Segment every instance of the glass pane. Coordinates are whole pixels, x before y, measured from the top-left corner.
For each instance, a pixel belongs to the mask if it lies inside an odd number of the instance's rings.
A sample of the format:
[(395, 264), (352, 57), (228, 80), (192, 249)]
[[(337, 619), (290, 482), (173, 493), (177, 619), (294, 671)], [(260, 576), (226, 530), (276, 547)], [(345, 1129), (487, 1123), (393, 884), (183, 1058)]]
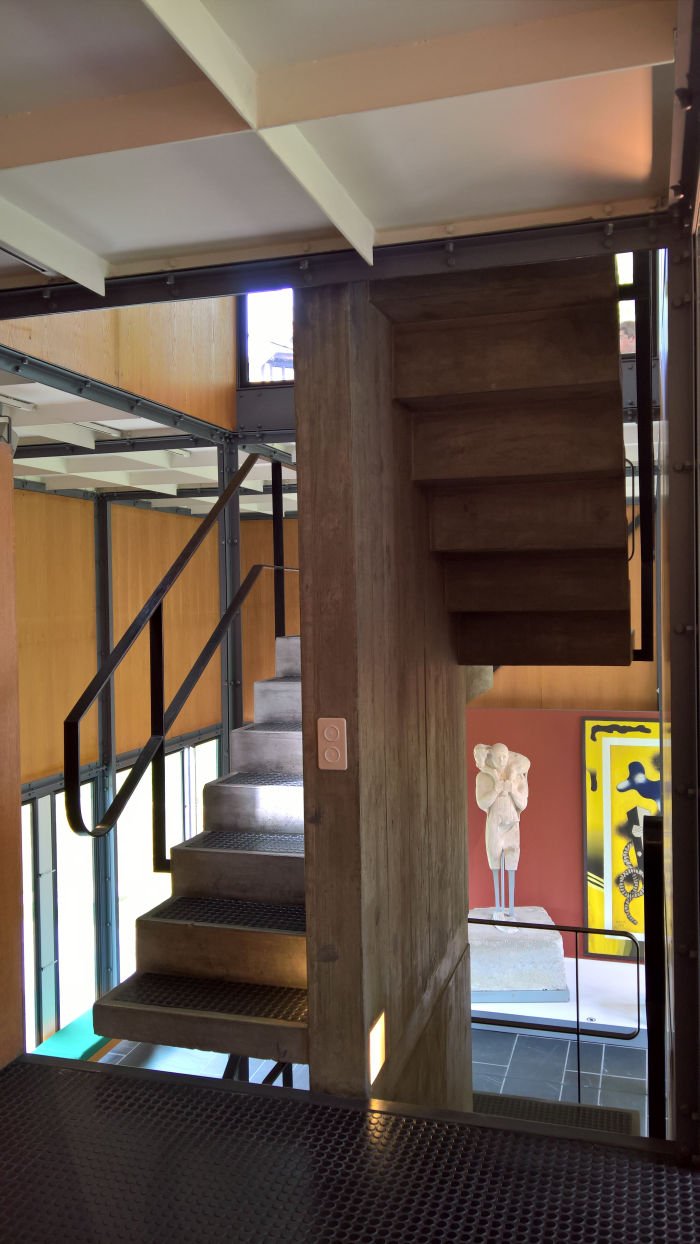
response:
[[(93, 843), (91, 839), (75, 834), (68, 825), (63, 794), (56, 794), (56, 843), (60, 1023), (62, 1028), (90, 1009), (95, 999), (95, 930), (93, 856)], [(81, 808), (86, 825), (93, 826), (92, 783), (81, 785)]]
[(27, 1053), (36, 1049), (36, 983), (35, 958), (34, 903), (32, 834), (32, 811), (31, 804), (23, 804), (21, 811), (23, 903), (23, 954), (24, 976), (25, 1042)]
[(293, 291), (288, 289), (250, 294), (246, 297), (247, 317), (248, 376), (250, 383), (292, 381), (294, 377), (293, 350)]
[(202, 833), (204, 828), (203, 794), (205, 785), (219, 777), (219, 749), (218, 740), (214, 739), (197, 745), (194, 749), (195, 772), (196, 812), (196, 833)]
[(623, 285), (633, 283), (633, 252), (617, 254), (615, 258), (616, 262), (616, 269), (617, 283)]
[(636, 339), (635, 306), (634, 300), (619, 300), (618, 308), (620, 331), (620, 353), (623, 355), (636, 354)]
[[(150, 771), (145, 774), (128, 803), (117, 827), (119, 944), (120, 950), (120, 978), (124, 979), (136, 970), (135, 941), (135, 923), (136, 919), (171, 896), (170, 874), (153, 872), (152, 819), (152, 794)], [(182, 840), (182, 773), (179, 752), (166, 758), (166, 814), (171, 823), (166, 826), (167, 844)], [(121, 789), (130, 771), (125, 769), (117, 775), (117, 790)]]

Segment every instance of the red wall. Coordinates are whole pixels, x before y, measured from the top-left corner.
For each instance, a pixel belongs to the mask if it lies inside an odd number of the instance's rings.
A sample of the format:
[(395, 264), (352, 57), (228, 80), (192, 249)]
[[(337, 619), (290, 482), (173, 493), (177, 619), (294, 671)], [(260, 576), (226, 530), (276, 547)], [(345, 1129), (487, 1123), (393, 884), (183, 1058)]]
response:
[[(528, 807), (521, 816), (521, 855), (516, 877), (516, 906), (536, 905), (545, 907), (555, 923), (583, 924), (584, 861), (583, 850), (582, 719), (613, 716), (614, 710), (583, 711), (471, 708), (467, 710), (468, 833), (469, 839), (469, 907), (493, 906), (493, 886), (484, 846), (485, 814), (478, 809), (475, 798), (476, 766), (472, 755), (475, 744), (500, 742), (530, 758)], [(649, 719), (653, 714), (614, 714), (617, 719)]]

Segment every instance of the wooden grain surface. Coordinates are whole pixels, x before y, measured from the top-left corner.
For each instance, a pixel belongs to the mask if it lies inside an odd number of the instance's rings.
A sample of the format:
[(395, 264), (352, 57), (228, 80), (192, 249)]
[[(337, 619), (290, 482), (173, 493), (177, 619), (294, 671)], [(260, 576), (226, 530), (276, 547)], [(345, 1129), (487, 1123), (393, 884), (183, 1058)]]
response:
[(497, 314), (507, 311), (521, 315), (544, 310), (562, 310), (569, 307), (609, 301), (615, 294), (614, 271), (608, 255), (602, 258), (521, 266), (514, 268), (490, 269), (391, 279), (371, 283), (371, 301), (394, 323), (413, 323), (450, 320)]
[[(197, 527), (200, 519), (114, 504), (112, 517), (114, 637), (116, 643)], [(169, 595), (164, 606), (164, 635), (166, 700), (173, 696), (220, 617), (217, 530), (213, 529)], [(123, 752), (143, 746), (150, 734), (149, 701), (149, 641), (146, 627), (115, 675), (115, 708), (117, 751)], [(221, 676), (220, 655), (216, 653), (170, 732), (175, 735), (211, 726), (221, 721)]]
[(546, 664), (555, 666), (570, 662), (577, 665), (629, 666), (632, 658), (632, 641), (629, 623), (629, 610), (613, 611), (524, 612), (518, 615), (498, 612), (452, 614), (457, 657), (461, 664), (477, 664), (492, 660), (495, 665), (525, 665)]
[(15, 561), (12, 454), (9, 445), (0, 443), (0, 593), (0, 743), (0, 930), (0, 1065), (4, 1065), (21, 1053), (24, 1047), (22, 951), (22, 866), (20, 804), (20, 766), (17, 626), (15, 608)]
[(0, 322), (0, 342), (33, 356), (149, 398), (222, 427), (234, 428), (236, 380), (235, 355), (235, 299), (215, 298), (35, 317)]
[(413, 478), (418, 482), (512, 478), (525, 476), (529, 479), (567, 477), (579, 479), (599, 474), (619, 475), (623, 468), (624, 454), (619, 386), (587, 386), (572, 390), (540, 390), (518, 394), (482, 394), (457, 408), (416, 412), (413, 421)]
[[(20, 735), (22, 782), (33, 780), (63, 771), (63, 720), (96, 671), (96, 644), (93, 503), (39, 493), (16, 491), (14, 497), (17, 550), (17, 606), (20, 698)], [(84, 717), (81, 732), (81, 761), (87, 763), (97, 760), (97, 721), (95, 708)]]
[[(243, 689), (245, 721), (252, 721), (254, 716), (253, 689), (255, 680), (273, 678), (275, 673), (274, 584), (272, 572), (265, 571), (260, 577), (242, 610)], [(254, 564), (273, 564), (272, 521), (267, 519), (245, 520), (241, 521), (241, 579)], [(288, 635), (298, 635), (300, 631), (299, 608), (299, 574), (289, 572), (285, 577), (285, 609), (286, 631)], [(284, 519), (284, 547), (285, 565), (299, 569), (298, 522), (296, 518)]]
[(620, 552), (603, 550), (589, 553), (533, 553), (456, 555), (444, 560), (445, 593), (446, 607), (453, 612), (489, 612), (497, 609), (506, 613), (535, 612), (545, 607), (559, 612), (591, 609), (594, 603), (597, 611), (628, 609), (630, 592), (627, 562)]
[[(399, 1048), (404, 1068), (418, 1059), (443, 1061), (449, 1048), (454, 1073), (469, 1092), (469, 1050), (461, 1015), (461, 1041), (430, 1040), (419, 1055), (419, 1035), (427, 1031), (430, 1017), (414, 1020), (466, 911), (466, 864), (463, 679), (452, 654), (438, 563), (430, 556), (426, 499), (411, 483), (410, 423), (406, 412), (391, 401), (391, 325), (369, 304), (366, 286), (306, 290), (295, 301), (296, 378), (302, 575), (302, 637), (311, 1077), (316, 1089), (357, 1094), (368, 1092), (367, 1038), (370, 1027), (383, 1011), (386, 1017), (387, 1069)], [(349, 765), (346, 773), (320, 772), (316, 763), (316, 717), (341, 716), (347, 720)], [(432, 1086), (414, 1069), (415, 1100), (429, 1106)], [(401, 1043), (406, 1031), (415, 1032), (415, 1047), (407, 1054)]]
[(464, 487), (446, 486), (431, 491), (430, 520), (432, 549), (441, 552), (492, 553), (518, 551), (566, 551), (619, 550), (624, 558), (627, 545), (624, 500), (620, 495), (625, 483), (622, 474), (619, 479), (600, 479), (575, 482), (541, 482), (534, 487), (525, 480), (493, 483), (478, 482)]

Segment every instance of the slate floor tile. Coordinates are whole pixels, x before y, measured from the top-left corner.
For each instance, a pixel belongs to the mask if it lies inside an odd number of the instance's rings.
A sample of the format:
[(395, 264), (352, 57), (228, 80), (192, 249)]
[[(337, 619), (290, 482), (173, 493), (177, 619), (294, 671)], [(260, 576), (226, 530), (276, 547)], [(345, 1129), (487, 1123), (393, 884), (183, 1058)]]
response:
[(569, 1042), (565, 1040), (519, 1035), (513, 1053), (508, 1073), (519, 1078), (528, 1079), (534, 1084), (561, 1085), (567, 1058)]
[[(581, 1069), (583, 1073), (600, 1074), (604, 1047), (602, 1042), (581, 1041), (580, 1047)], [(569, 1050), (566, 1070), (575, 1072), (577, 1068), (577, 1048), (576, 1041), (572, 1039)]]
[(622, 1045), (614, 1045), (606, 1043), (603, 1064), (603, 1071), (604, 1075), (633, 1077), (643, 1080), (646, 1076), (646, 1050)]
[(472, 1031), (472, 1056), (474, 1062), (483, 1062), (505, 1067), (509, 1063), (515, 1042), (515, 1035), (503, 1032), (491, 1031), (474, 1027)]
[(486, 1092), (500, 1094), (503, 1083), (505, 1069), (496, 1067), (490, 1064), (473, 1063), (473, 1089), (477, 1092)]
[(545, 1082), (540, 1078), (519, 1075), (509, 1073), (505, 1079), (502, 1092), (507, 1096), (522, 1096), (553, 1101), (558, 1101), (561, 1088), (561, 1078), (557, 1081)]
[[(588, 1105), (597, 1105), (600, 1085), (600, 1077), (594, 1074), (582, 1073), (581, 1078), (581, 1104)], [(563, 1102), (577, 1103), (578, 1099), (578, 1093), (577, 1076), (575, 1072), (567, 1071), (564, 1077), (560, 1099)]]

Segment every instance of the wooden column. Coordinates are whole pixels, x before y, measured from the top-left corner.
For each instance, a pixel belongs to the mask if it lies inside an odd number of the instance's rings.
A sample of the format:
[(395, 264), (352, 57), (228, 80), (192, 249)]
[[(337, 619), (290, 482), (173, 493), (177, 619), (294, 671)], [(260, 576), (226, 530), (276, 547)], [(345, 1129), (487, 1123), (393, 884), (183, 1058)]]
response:
[[(390, 323), (370, 303), (366, 284), (304, 291), (295, 296), (295, 381), (298, 436), (302, 645), (311, 1077), (316, 1090), (405, 1100), (434, 1107), (467, 1108), (471, 1105), (467, 936), (467, 868), (463, 673), (454, 661), (439, 565), (429, 552), (427, 511), (423, 495), (411, 482), (411, 416), (392, 399), (392, 343)], [(317, 762), (316, 721), (321, 715), (347, 719), (348, 772), (321, 772)], [(371, 1085), (367, 1053), (369, 1028), (384, 1014), (387, 1061)]]
[(23, 1051), (22, 918), (22, 897), (19, 728), (18, 659), (15, 607), (15, 568), (12, 457), (9, 445), (3, 442), (0, 446), (0, 627), (0, 987), (0, 1066), (8, 1062)]

